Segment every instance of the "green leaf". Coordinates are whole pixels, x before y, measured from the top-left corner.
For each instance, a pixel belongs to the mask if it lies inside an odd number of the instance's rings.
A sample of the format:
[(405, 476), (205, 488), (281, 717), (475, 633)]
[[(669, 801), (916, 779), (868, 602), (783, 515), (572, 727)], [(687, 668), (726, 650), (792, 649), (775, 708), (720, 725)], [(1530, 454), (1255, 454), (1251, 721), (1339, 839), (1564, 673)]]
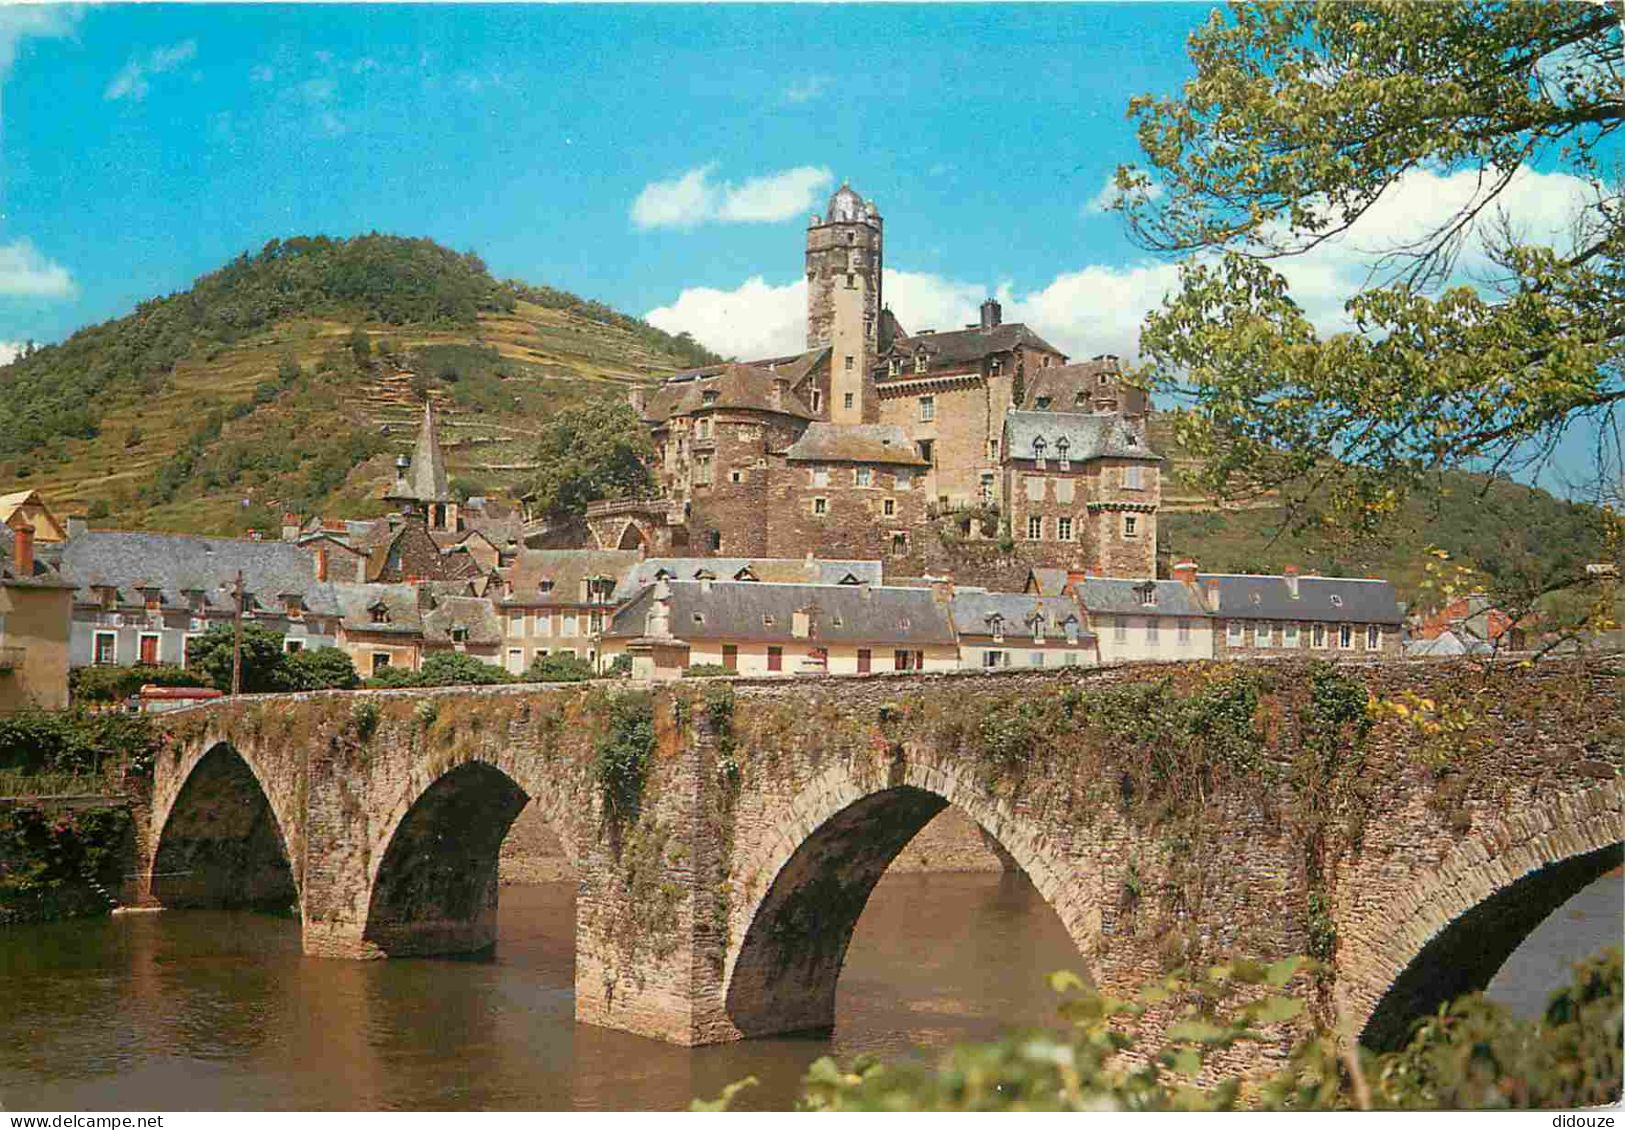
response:
[(1069, 970), (1052, 971), (1048, 976), (1048, 982), (1053, 992), (1064, 993), (1070, 991), (1087, 991), (1089, 987), (1077, 974)]

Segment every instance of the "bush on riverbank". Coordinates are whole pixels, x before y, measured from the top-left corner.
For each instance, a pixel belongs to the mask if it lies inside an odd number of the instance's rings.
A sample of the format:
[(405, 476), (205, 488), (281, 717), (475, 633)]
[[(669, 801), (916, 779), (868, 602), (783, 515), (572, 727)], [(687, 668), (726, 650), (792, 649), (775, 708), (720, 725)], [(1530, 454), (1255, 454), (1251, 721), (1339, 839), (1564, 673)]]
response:
[[(1281, 1072), (1261, 1083), (1229, 1077), (1198, 1087), (1197, 1078), (1213, 1055), (1244, 1041), (1278, 1041), (1281, 1023), (1304, 1014), (1304, 1002), (1287, 988), (1304, 983), (1314, 964), (1297, 958), (1266, 968), (1242, 962), (1219, 966), (1193, 978), (1170, 977), (1144, 988), (1133, 1001), (1114, 1001), (1088, 988), (1071, 973), (1051, 975), (1069, 1030), (1017, 1033), (993, 1042), (957, 1045), (934, 1064), (913, 1059), (888, 1064), (866, 1056), (844, 1067), (828, 1056), (815, 1061), (804, 1078), (800, 1109), (819, 1111), (930, 1110), (1096, 1110), (1561, 1109), (1618, 1103), (1622, 1091), (1622, 950), (1614, 947), (1576, 965), (1574, 982), (1554, 993), (1542, 1017), (1523, 1021), (1477, 993), (1463, 998), (1418, 1025), (1409, 1044), (1398, 1052), (1340, 1051), (1333, 1036), (1320, 1032), (1299, 1044)], [(1135, 1020), (1149, 1008), (1174, 1010), (1161, 1047), (1143, 1065), (1126, 1064), (1119, 1053), (1135, 1047)], [(729, 1086), (715, 1102), (695, 1101), (696, 1110), (725, 1109), (753, 1079)]]
[(109, 765), (123, 763), (127, 770), (138, 775), (149, 773), (160, 739), (148, 716), (113, 713), (52, 712), (34, 711), (0, 717), (0, 770), (17, 775), (50, 774), (84, 776), (101, 775)]
[(112, 907), (133, 850), (134, 823), (127, 807), (103, 807), (51, 815), (37, 805), (0, 808), (0, 925), (107, 913)]

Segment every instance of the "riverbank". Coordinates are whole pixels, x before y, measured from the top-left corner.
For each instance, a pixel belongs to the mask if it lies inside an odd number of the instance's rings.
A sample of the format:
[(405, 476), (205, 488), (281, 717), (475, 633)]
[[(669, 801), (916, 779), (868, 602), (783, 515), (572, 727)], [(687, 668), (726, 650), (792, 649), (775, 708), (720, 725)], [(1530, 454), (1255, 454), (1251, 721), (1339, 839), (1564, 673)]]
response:
[(108, 914), (118, 903), (135, 863), (136, 819), (130, 798), (119, 796), (65, 796), (0, 798), (0, 926)]

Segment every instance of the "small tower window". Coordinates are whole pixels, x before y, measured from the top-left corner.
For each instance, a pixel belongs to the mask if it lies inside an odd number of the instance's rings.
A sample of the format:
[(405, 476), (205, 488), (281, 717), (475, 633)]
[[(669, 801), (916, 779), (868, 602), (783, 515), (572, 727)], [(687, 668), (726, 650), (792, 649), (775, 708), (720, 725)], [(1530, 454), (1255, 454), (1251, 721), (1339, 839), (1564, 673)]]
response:
[(1042, 469), (1045, 463), (1047, 451), (1047, 441), (1041, 436), (1035, 438), (1033, 442), (1033, 458), (1038, 467)]

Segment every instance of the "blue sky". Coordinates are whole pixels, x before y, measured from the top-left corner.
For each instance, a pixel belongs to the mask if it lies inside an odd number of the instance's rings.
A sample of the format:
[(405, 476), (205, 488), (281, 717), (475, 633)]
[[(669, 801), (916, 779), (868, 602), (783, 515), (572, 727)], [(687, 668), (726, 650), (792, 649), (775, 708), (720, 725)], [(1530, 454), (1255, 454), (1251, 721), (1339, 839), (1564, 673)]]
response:
[(1135, 151), (1123, 114), (1129, 92), (1172, 88), (1184, 73), (1183, 38), (1205, 7), (832, 7), (790, 8), (117, 6), (58, 11), (16, 39), (3, 91), (3, 245), (25, 240), (36, 259), (67, 271), (72, 286), (0, 299), (0, 340), (54, 340), (282, 235), (376, 230), (425, 235), (482, 254), (497, 273), (562, 286), (640, 314), (673, 301), (686, 286), (733, 287), (756, 273), (778, 283), (798, 276), (803, 207), (777, 220), (640, 229), (630, 211), (645, 186), (709, 166), (711, 181), (736, 184), (803, 167), (822, 173), (816, 200), (846, 177), (890, 218), (888, 257), (898, 268), (1030, 289), (1082, 261), (1121, 261), (1132, 255), (1114, 218), (1083, 211), (1112, 168)]
[[(1211, 10), (1207, 4), (1064, 5), (542, 6), (157, 5), (0, 8), (0, 350), (26, 339), (49, 342), (173, 289), (274, 237), (378, 231), (425, 236), (483, 256), (496, 274), (572, 289), (743, 358), (798, 348), (803, 334), (801, 252), (805, 221), (843, 178), (876, 203), (887, 220), (887, 299), (909, 329), (963, 324), (988, 292), (1071, 355), (1134, 354), (1138, 322), (1172, 284), (1175, 269), (1136, 250), (1098, 200), (1114, 167), (1138, 154), (1125, 107), (1134, 93), (1172, 94), (1190, 73), (1183, 45)], [(1353, 236), (1288, 266), (1295, 297), (1327, 328), (1337, 326), (1342, 299), (1364, 279), (1369, 252), (1403, 239), (1465, 192), (1465, 177), (1421, 172), (1386, 198)], [(1560, 230), (1573, 206), (1577, 181), (1553, 170), (1526, 174), (1503, 199), (1528, 226)]]

